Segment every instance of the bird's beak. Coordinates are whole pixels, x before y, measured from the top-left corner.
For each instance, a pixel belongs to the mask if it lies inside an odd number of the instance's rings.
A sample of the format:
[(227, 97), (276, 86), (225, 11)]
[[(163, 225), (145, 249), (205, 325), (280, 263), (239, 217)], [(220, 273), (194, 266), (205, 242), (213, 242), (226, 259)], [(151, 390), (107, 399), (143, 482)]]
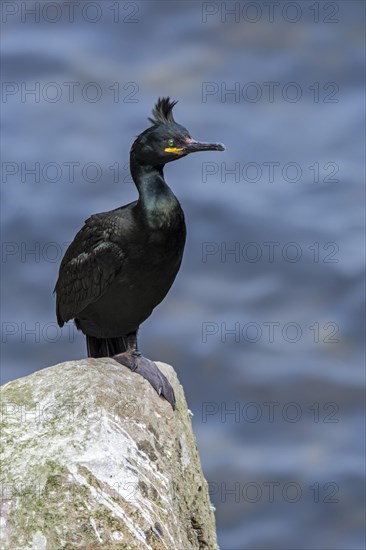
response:
[(194, 152), (205, 151), (225, 151), (225, 146), (220, 143), (212, 143), (200, 142), (192, 139), (187, 141), (183, 148), (184, 154), (189, 154)]

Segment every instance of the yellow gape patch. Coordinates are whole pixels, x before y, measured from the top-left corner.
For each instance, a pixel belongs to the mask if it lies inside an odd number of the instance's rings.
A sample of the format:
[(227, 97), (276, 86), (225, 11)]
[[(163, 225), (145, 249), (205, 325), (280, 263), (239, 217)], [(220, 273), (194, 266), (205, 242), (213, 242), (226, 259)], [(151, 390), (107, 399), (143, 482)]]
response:
[(165, 152), (177, 154), (182, 154), (183, 150), (183, 148), (182, 148), (169, 147), (164, 149)]

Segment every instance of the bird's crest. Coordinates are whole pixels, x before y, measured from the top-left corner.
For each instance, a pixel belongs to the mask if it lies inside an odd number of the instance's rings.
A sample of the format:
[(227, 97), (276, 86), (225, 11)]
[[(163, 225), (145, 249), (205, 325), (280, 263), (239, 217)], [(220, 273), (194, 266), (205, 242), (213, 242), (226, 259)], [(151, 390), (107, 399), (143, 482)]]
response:
[(175, 122), (172, 111), (177, 102), (173, 100), (171, 101), (169, 97), (164, 98), (159, 98), (152, 112), (153, 118), (149, 117), (149, 121), (155, 124), (160, 124), (173, 123)]

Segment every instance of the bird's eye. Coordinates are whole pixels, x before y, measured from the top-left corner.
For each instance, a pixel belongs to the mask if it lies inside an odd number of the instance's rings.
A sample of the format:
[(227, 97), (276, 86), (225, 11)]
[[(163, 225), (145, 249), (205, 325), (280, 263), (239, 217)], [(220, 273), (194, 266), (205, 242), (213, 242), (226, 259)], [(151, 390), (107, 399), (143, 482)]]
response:
[(173, 139), (169, 139), (168, 141), (168, 145), (169, 147), (173, 147), (174, 145), (174, 141)]

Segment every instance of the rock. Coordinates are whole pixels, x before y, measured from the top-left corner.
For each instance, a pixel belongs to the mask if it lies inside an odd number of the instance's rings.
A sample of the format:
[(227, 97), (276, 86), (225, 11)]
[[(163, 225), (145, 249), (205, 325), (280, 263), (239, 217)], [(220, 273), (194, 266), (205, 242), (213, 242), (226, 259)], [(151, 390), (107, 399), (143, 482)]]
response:
[(211, 550), (217, 548), (214, 517), (202, 471), (183, 390), (172, 367), (158, 362), (159, 367), (174, 387), (178, 408), (174, 413), (167, 401), (159, 397), (145, 380), (108, 358), (75, 361), (56, 365), (2, 386), (2, 528), (1, 549), (28, 550), (121, 549), (175, 549), (179, 550), (200, 549)]

